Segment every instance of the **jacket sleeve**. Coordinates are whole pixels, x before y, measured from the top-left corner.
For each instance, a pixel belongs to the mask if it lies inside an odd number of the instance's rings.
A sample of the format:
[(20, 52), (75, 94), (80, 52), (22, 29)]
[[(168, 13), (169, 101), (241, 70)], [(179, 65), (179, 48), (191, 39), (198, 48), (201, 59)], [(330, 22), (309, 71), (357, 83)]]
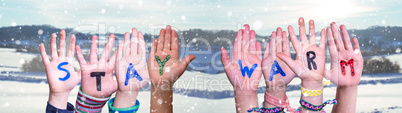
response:
[(46, 113), (74, 113), (74, 107), (71, 103), (67, 103), (67, 109), (59, 109), (55, 107), (47, 102), (46, 111)]

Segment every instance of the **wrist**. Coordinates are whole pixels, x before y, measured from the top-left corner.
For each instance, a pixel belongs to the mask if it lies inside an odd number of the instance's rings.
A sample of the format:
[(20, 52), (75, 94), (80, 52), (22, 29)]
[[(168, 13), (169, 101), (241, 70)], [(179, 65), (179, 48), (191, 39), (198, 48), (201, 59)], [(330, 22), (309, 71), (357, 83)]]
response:
[(306, 88), (310, 90), (318, 90), (323, 88), (323, 82), (321, 81), (302, 81), (301, 85), (302, 85), (303, 88)]
[(70, 92), (60, 93), (53, 93), (51, 92), (50, 91), (48, 100), (49, 104), (50, 104), (55, 107), (61, 109), (66, 109), (67, 107), (67, 102)]
[(282, 100), (285, 100), (286, 98), (286, 89), (287, 87), (285, 86), (283, 87), (274, 87), (268, 88), (268, 86), (265, 92), (271, 95), (272, 96), (273, 96)]
[(257, 90), (234, 90), (234, 95), (237, 96), (246, 96), (253, 95), (257, 95)]
[(118, 108), (125, 108), (136, 105), (136, 103), (137, 97), (139, 92), (137, 91), (119, 91), (119, 89), (116, 93), (114, 100), (114, 102), (113, 107)]

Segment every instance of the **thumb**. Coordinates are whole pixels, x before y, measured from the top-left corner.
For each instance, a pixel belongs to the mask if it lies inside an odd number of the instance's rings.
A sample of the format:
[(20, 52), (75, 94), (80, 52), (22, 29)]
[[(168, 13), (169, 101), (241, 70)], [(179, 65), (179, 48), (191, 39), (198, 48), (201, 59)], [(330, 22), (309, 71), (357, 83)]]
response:
[(82, 79), (81, 74), (82, 76), (81, 71), (82, 73), (81, 69), (77, 71), (77, 76), (80, 82), (81, 81), (81, 77)]
[(189, 55), (185, 57), (184, 57), (181, 62), (180, 65), (180, 67), (185, 68), (183, 69), (187, 68), (187, 67), (190, 62), (196, 58), (196, 56), (194, 55)]
[(283, 61), (289, 66), (292, 71), (293, 69), (293, 71), (296, 75), (300, 75), (302, 71), (303, 68), (299, 68), (303, 66), (300, 65), (302, 64), (294, 60), (289, 56), (288, 56), (283, 53), (277, 53), (277, 57)]
[(228, 53), (225, 48), (222, 47), (221, 50), (221, 61), (224, 67), (228, 66), (228, 65), (230, 62), (229, 58)]

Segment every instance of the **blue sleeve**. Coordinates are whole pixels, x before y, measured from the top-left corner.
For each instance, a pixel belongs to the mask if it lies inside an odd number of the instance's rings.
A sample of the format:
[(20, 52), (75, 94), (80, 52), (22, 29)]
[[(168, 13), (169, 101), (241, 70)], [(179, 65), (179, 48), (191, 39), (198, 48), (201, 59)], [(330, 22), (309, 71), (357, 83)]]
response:
[(74, 107), (71, 103), (67, 103), (67, 109), (59, 109), (55, 107), (47, 102), (46, 111), (46, 113), (74, 113)]

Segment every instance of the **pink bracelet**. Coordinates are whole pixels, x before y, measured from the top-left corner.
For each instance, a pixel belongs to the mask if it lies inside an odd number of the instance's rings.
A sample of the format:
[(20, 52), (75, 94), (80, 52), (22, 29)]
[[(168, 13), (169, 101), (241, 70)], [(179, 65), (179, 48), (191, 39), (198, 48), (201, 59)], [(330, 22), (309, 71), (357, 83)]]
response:
[(285, 101), (277, 98), (273, 96), (266, 92), (265, 93), (265, 102), (269, 103), (270, 104), (274, 105), (278, 107), (286, 108), (287, 110), (288, 111), (292, 113), (296, 113), (296, 110), (291, 107), (289, 103), (288, 97), (286, 96), (285, 95), (286, 100)]

